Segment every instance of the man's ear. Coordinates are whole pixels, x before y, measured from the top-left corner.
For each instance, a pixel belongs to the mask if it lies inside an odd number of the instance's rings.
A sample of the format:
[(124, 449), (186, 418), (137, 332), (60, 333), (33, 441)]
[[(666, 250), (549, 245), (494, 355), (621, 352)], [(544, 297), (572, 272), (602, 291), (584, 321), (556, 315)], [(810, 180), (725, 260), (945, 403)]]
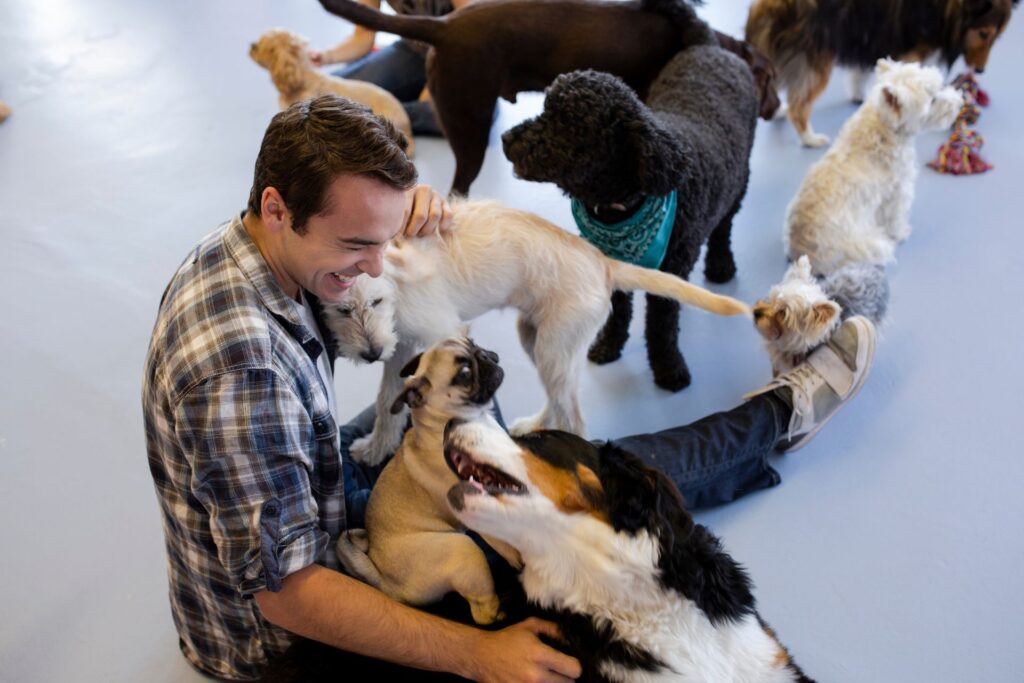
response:
[(419, 377), (408, 381), (403, 391), (394, 401), (390, 409), (391, 414), (395, 415), (399, 413), (407, 406), (413, 409), (421, 407), (425, 404), (425, 395), (430, 389), (430, 381), (423, 377)]
[(422, 352), (410, 360), (400, 371), (400, 377), (408, 377), (416, 373), (418, 369), (420, 361), (423, 355)]
[(282, 197), (277, 189), (271, 186), (264, 188), (261, 200), (261, 220), (268, 230), (273, 231), (280, 231), (287, 226), (289, 218), (288, 210)]

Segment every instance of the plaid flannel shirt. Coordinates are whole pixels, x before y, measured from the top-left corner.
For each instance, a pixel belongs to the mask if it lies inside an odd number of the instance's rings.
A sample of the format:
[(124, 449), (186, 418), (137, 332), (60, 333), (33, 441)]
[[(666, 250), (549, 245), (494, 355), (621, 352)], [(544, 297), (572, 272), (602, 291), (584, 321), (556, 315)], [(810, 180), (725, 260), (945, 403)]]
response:
[(263, 619), (252, 596), (261, 590), (279, 591), (284, 577), (315, 562), (334, 565), (334, 553), (324, 551), (345, 526), (344, 483), (336, 426), (315, 362), (324, 349), (302, 321), (298, 305), (284, 293), (237, 216), (204, 239), (174, 275), (162, 299), (145, 366), (143, 403), (149, 463), (162, 513), (167, 552), (170, 601), (183, 653), (198, 669), (222, 678), (249, 679), (259, 676), (268, 659), (286, 648), (292, 637)]

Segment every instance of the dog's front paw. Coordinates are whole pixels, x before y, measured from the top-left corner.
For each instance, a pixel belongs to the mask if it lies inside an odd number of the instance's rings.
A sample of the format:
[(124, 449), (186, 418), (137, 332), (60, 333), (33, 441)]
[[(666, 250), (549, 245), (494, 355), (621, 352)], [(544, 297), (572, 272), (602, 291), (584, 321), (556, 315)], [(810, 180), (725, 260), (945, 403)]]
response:
[(680, 367), (668, 368), (654, 368), (654, 379), (657, 386), (668, 391), (677, 392), (690, 386), (692, 379), (689, 371), (685, 364)]
[(622, 349), (622, 345), (608, 343), (602, 339), (598, 339), (591, 347), (588, 352), (588, 359), (592, 362), (599, 365), (607, 364), (616, 361), (621, 357)]
[(350, 454), (354, 461), (372, 467), (380, 464), (396, 449), (398, 444), (389, 444), (383, 439), (376, 437), (379, 432), (375, 431), (369, 435), (356, 440), (350, 448)]
[(714, 259), (709, 257), (705, 264), (705, 269), (704, 273), (707, 280), (713, 283), (725, 283), (730, 281), (735, 276), (737, 269), (734, 260), (730, 257), (728, 258)]
[(514, 421), (510, 426), (508, 430), (510, 435), (515, 436), (521, 436), (546, 428), (543, 419), (540, 415), (520, 418)]
[(806, 131), (800, 135), (801, 144), (806, 147), (813, 148), (823, 147), (829, 144), (830, 138), (826, 135), (810, 131)]

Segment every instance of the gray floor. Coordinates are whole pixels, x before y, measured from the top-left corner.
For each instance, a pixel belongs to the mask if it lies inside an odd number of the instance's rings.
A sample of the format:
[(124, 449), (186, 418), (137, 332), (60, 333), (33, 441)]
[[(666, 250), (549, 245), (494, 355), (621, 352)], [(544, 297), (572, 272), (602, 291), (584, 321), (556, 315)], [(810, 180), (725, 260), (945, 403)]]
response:
[[(7, 681), (200, 681), (180, 657), (167, 603), (161, 529), (145, 457), (139, 401), (142, 360), (162, 288), (192, 243), (243, 206), (260, 137), (277, 103), (268, 75), (247, 59), (247, 44), (272, 25), (293, 27), (323, 46), (350, 30), (312, 2), (68, 0), (8, 0), (0, 6), (0, 95), (15, 111), (0, 129), (0, 540), (0, 679)], [(892, 316), (865, 391), (806, 450), (778, 460), (782, 486), (701, 516), (756, 579), (761, 610), (810, 675), (822, 681), (964, 682), (1020, 681), (1024, 599), (1019, 579), (1024, 555), (1024, 462), (1016, 431), (1024, 366), (1020, 359), (1022, 272), (1016, 251), (1024, 246), (1018, 196), (1024, 163), (1021, 78), (1023, 19), (1015, 19), (982, 79), (994, 102), (979, 122), (995, 172), (972, 178), (945, 177), (923, 170), (912, 215), (915, 232), (892, 271)], [(672, 396), (653, 387), (638, 323), (622, 361), (586, 369), (584, 407), (596, 438), (669, 427), (731, 406), (770, 375), (753, 329), (742, 322), (686, 311), (681, 340), (696, 380), (690, 389)], [(760, 124), (751, 187), (733, 234), (740, 275), (721, 290), (753, 302), (786, 268), (779, 241), (783, 211), (807, 168), (822, 152), (801, 149), (787, 124)], [(532, 368), (516, 345), (511, 314), (489, 314), (473, 326), (478, 341), (500, 352), (508, 372), (500, 396), (511, 417), (535, 411), (542, 394)], [(553, 187), (519, 182), (493, 143), (473, 194), (534, 210), (566, 227), (571, 223), (567, 203)], [(379, 369), (341, 369), (337, 387), (346, 416), (372, 401)], [(417, 162), (425, 181), (447, 188), (454, 165), (444, 142), (421, 138)], [(813, 115), (816, 128), (832, 135), (852, 110), (836, 77)], [(703, 12), (719, 29), (739, 32), (747, 3), (717, 0)], [(539, 110), (539, 94), (501, 108), (498, 131)], [(920, 139), (921, 162), (932, 156), (942, 134)]]

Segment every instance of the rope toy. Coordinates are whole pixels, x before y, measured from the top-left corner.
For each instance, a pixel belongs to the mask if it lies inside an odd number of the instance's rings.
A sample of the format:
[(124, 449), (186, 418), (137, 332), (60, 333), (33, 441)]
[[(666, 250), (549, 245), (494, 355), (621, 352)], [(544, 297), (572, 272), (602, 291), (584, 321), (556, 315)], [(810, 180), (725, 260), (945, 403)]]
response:
[(926, 165), (940, 173), (956, 175), (969, 175), (987, 172), (995, 168), (981, 157), (980, 150), (984, 143), (984, 138), (975, 130), (969, 127), (976, 123), (981, 113), (981, 107), (988, 106), (990, 101), (986, 92), (982, 90), (971, 71), (957, 76), (952, 85), (963, 93), (964, 103), (953, 125), (953, 129), (948, 141), (938, 148), (937, 158)]

